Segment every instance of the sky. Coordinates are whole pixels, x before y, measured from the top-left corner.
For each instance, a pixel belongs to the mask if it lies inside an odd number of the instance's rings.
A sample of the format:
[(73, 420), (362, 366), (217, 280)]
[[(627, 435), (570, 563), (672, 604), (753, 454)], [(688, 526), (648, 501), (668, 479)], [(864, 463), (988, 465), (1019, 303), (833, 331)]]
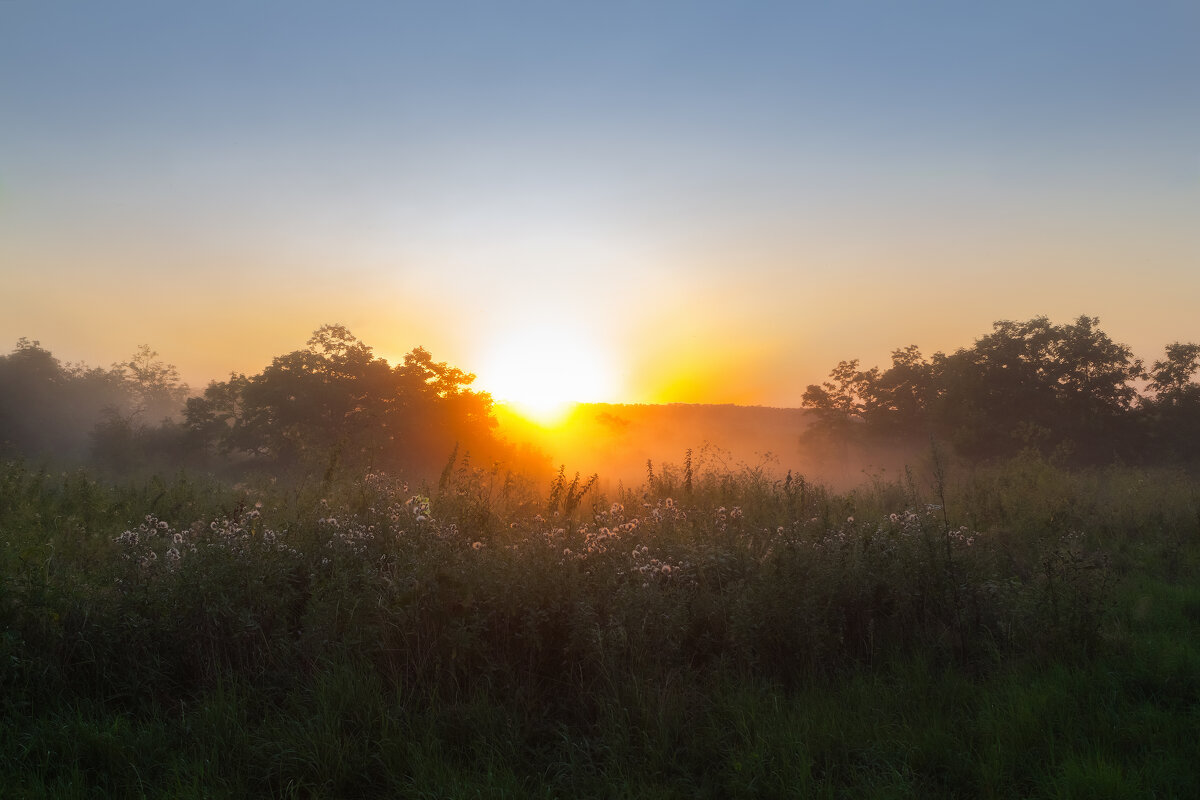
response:
[(669, 2), (654, 0), (587, 2), (89, 2), (0, 0), (0, 352), (28, 336), (66, 361), (108, 365), (148, 343), (196, 388), (233, 371), (255, 374), (327, 323), (342, 323), (393, 363), (416, 346), (468, 371), (497, 396), (568, 391), (577, 400), (799, 405), (804, 389), (844, 358), (885, 365), (892, 349), (916, 343), (927, 353), (967, 346), (1000, 319), (1100, 317), (1102, 329), (1150, 361), (1170, 342), (1200, 340), (1200, 2), (1003, 2)]

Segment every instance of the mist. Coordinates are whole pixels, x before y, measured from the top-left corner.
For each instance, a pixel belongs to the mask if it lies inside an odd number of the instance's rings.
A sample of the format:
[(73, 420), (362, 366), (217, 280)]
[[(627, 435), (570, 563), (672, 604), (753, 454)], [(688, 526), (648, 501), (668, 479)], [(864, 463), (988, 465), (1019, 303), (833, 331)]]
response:
[(782, 479), (788, 472), (834, 487), (848, 487), (862, 482), (867, 476), (894, 475), (923, 457), (919, 445), (841, 443), (831, 447), (812, 436), (817, 418), (810, 409), (719, 404), (629, 404), (583, 403), (574, 405), (562, 420), (549, 426), (530, 421), (505, 405), (495, 406), (499, 434), (515, 442), (525, 442), (545, 454), (552, 464), (570, 473), (597, 474), (601, 488), (637, 488), (651, 476), (680, 476), (689, 457), (695, 474), (751, 470)]

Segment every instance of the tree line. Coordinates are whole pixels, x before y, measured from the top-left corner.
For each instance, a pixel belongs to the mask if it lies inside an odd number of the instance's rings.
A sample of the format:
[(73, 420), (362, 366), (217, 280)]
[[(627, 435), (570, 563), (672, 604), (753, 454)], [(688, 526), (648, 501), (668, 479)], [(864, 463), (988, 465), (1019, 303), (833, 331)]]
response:
[(63, 363), (36, 341), (21, 337), (10, 355), (0, 357), (0, 452), (32, 457), (50, 457), (73, 463), (101, 453), (107, 458), (122, 439), (136, 432), (149, 441), (157, 422), (178, 415), (189, 391), (174, 366), (163, 363), (149, 346), (143, 345), (128, 359), (105, 368)]
[(475, 376), (436, 360), (420, 346), (394, 366), (378, 356), (343, 325), (326, 325), (315, 331), (304, 348), (277, 357), (258, 375), (233, 374), (226, 380), (213, 382), (193, 397), (173, 366), (164, 363), (145, 345), (131, 359), (106, 369), (63, 364), (37, 342), (21, 338), (12, 354), (0, 358), (0, 448), (22, 455), (89, 461), (114, 471), (175, 466), (231, 472), (259, 469), (282, 473), (334, 468), (381, 469), (419, 475), (439, 469), (452, 452), (469, 453), (477, 465), (503, 462), (511, 468), (545, 467), (534, 453), (518, 449), (496, 436), (491, 395), (471, 388)]
[[(548, 472), (548, 458), (526, 446), (520, 449), (497, 436), (490, 395), (472, 388), (474, 376), (435, 359), (420, 346), (392, 366), (342, 325), (326, 325), (314, 332), (304, 348), (280, 356), (257, 375), (233, 374), (193, 395), (174, 369), (144, 344), (128, 359), (105, 368), (62, 363), (37, 342), (22, 338), (8, 356), (0, 356), (0, 454), (90, 463), (114, 472), (184, 467), (229, 473), (260, 469), (276, 474), (334, 468), (377, 469), (429, 476), (438, 472), (452, 452), (470, 453), (476, 465), (504, 464), (508, 469)], [(1030, 450), (1076, 463), (1200, 463), (1200, 344), (1175, 342), (1165, 348), (1165, 357), (1148, 365), (1100, 329), (1098, 319), (1084, 315), (1067, 325), (1054, 325), (1044, 315), (1023, 322), (1001, 321), (969, 347), (925, 357), (915, 344), (893, 351), (890, 367), (863, 369), (858, 360), (839, 362), (825, 382), (808, 386), (801, 402), (814, 419), (801, 446), (819, 451), (821, 447), (927, 444), (932, 436), (969, 460), (1002, 458)]]
[(1165, 357), (1148, 365), (1100, 329), (1098, 317), (1081, 316), (1070, 324), (1056, 325), (1043, 315), (1023, 322), (999, 321), (971, 346), (926, 358), (915, 344), (894, 350), (890, 367), (862, 369), (858, 360), (838, 362), (825, 382), (808, 386), (802, 404), (814, 413), (815, 423), (807, 435), (811, 443), (877, 443), (912, 442), (937, 437), (966, 459), (1002, 458), (1030, 450), (1076, 463), (1200, 461), (1200, 387), (1194, 379), (1200, 367), (1200, 344), (1175, 342), (1165, 348)]

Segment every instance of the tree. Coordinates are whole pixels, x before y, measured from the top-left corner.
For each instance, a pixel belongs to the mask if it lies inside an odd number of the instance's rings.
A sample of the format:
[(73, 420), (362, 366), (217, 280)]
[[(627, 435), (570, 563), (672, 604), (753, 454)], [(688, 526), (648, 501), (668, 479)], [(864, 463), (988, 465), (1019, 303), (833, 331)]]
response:
[(1155, 394), (1144, 403), (1143, 418), (1147, 434), (1155, 449), (1173, 459), (1193, 462), (1200, 458), (1200, 386), (1192, 379), (1200, 368), (1200, 344), (1175, 342), (1166, 347), (1166, 359), (1155, 361), (1149, 372), (1149, 389)]
[(972, 348), (960, 350), (945, 360), (937, 415), (942, 426), (962, 450), (977, 456), (1009, 455), (1022, 448), (1075, 453), (1077, 458), (1088, 460), (1110, 457), (1129, 447), (1130, 410), (1137, 395), (1133, 382), (1142, 376), (1142, 365), (1125, 345), (1115, 343), (1098, 328), (1099, 319), (1081, 315), (1072, 325), (1055, 326), (1043, 315), (1024, 322), (1001, 321), (994, 324), (992, 333), (978, 339)]
[(889, 437), (924, 438), (929, 434), (928, 408), (936, 393), (934, 363), (924, 359), (915, 344), (895, 350), (891, 355), (892, 366), (868, 382), (864, 387), (864, 418), (870, 428)]
[(873, 393), (872, 385), (878, 377), (878, 369), (874, 368), (864, 372), (859, 370), (859, 359), (841, 362), (831, 370), (828, 380), (819, 385), (809, 385), (802, 397), (802, 406), (811, 409), (817, 418), (817, 425), (827, 432), (845, 433), (855, 423), (862, 422), (868, 406), (868, 399)]
[[(276, 358), (261, 374), (250, 378), (240, 387), (235, 405), (240, 406), (231, 434), (231, 443), (237, 448), (281, 462), (289, 462), (314, 456), (322, 459), (336, 449), (348, 447), (365, 420), (361, 415), (372, 404), (378, 405), (386, 391), (388, 367), (384, 360), (372, 358), (371, 349), (342, 326), (326, 325), (315, 332), (305, 348)], [(213, 389), (214, 396), (234, 389)]]
[(1166, 359), (1155, 362), (1149, 373), (1149, 389), (1155, 393), (1155, 400), (1158, 404), (1179, 405), (1195, 399), (1200, 391), (1200, 387), (1191, 379), (1200, 368), (1200, 344), (1175, 342), (1166, 347)]
[(111, 371), (79, 365), (64, 365), (37, 341), (20, 338), (11, 354), (0, 357), (0, 450), (9, 449), (29, 457), (54, 457), (75, 461), (86, 456), (89, 446), (89, 432), (106, 407), (124, 408), (128, 401), (127, 391), (119, 375)]
[(473, 450), (477, 460), (504, 455), (505, 449), (494, 437), (490, 395), (469, 389), (475, 376), (435, 360), (424, 348), (416, 348), (394, 367), (372, 354), (372, 349), (341, 325), (324, 325), (315, 332), (304, 349), (277, 357), (260, 375), (231, 377), (229, 381), (210, 384), (202, 397), (189, 399), (185, 420), (195, 447), (209, 453), (240, 453), (278, 467), (296, 466), (314, 468), (336, 463), (364, 467), (427, 471), (442, 463), (458, 442), (464, 451)]
[(145, 421), (176, 417), (182, 410), (189, 390), (186, 384), (181, 382), (176, 367), (158, 360), (159, 354), (146, 344), (142, 344), (128, 360), (113, 364), (112, 371), (120, 376), (126, 385), (130, 398), (129, 419), (139, 416)]
[(1133, 356), (1129, 347), (1115, 342), (1098, 328), (1099, 318), (1080, 316), (1073, 324), (1055, 329), (1057, 335), (1050, 353), (1058, 398), (1083, 420), (1101, 420), (1114, 418), (1131, 410), (1138, 395), (1133, 382), (1144, 377), (1143, 362)]
[(246, 376), (234, 373), (226, 382), (211, 381), (201, 396), (188, 398), (184, 411), (184, 424), (192, 451), (203, 455), (226, 454), (233, 448), (231, 433), (243, 415), (242, 395), (248, 382)]
[(816, 413), (818, 430), (843, 436), (852, 431), (866, 438), (913, 439), (932, 433), (950, 440), (962, 454), (975, 457), (1006, 456), (1030, 447), (1046, 452), (1074, 453), (1078, 459), (1097, 460), (1134, 449), (1133, 409), (1138, 397), (1135, 382), (1143, 377), (1142, 364), (1125, 345), (1116, 343), (1101, 330), (1097, 318), (1082, 316), (1069, 325), (1054, 325), (1043, 315), (1023, 322), (999, 321), (970, 347), (925, 359), (914, 344), (894, 351), (889, 370), (860, 370), (858, 360), (840, 362), (825, 383), (808, 387), (802, 402)]

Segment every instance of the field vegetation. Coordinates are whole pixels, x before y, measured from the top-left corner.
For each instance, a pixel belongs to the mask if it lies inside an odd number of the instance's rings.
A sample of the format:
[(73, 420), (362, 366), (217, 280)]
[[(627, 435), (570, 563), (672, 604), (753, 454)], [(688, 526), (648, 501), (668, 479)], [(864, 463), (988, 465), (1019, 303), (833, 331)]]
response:
[[(640, 481), (611, 484), (560, 469), (495, 438), (487, 460), (448, 440), (438, 466), (369, 449), (372, 430), (403, 442), (419, 419), (444, 420), (422, 429), (431, 452), (448, 432), (473, 431), (487, 444), (486, 413), (461, 421), (449, 408), (487, 406), (463, 374), (420, 355), (392, 369), (333, 329), (258, 376), (213, 385), (174, 422), (122, 428), (127, 455), (147, 454), (125, 472), (110, 459), (74, 467), (13, 449), (0, 472), (0, 794), (21, 797), (1060, 797), (1200, 797), (1200, 480), (1176, 448), (1131, 464), (1065, 446), (1058, 432), (990, 459), (935, 434), (904, 471), (867, 476), (856, 488), (835, 491), (804, 477), (685, 453), (673, 464), (648, 463)], [(1195, 393), (1190, 372), (1170, 391), (1104, 414), (1145, 414), (1146, 427), (1186, 410)], [(848, 407), (829, 405), (824, 435), (875, 436), (854, 398)], [(173, 469), (137, 447), (190, 448)], [(365, 375), (390, 388), (383, 399), (359, 392)], [(16, 355), (53, 367), (28, 343)], [(313, 414), (282, 415), (302, 401)], [(540, 467), (520, 470), (506, 452)], [(336, 388), (359, 394), (347, 408)]]

